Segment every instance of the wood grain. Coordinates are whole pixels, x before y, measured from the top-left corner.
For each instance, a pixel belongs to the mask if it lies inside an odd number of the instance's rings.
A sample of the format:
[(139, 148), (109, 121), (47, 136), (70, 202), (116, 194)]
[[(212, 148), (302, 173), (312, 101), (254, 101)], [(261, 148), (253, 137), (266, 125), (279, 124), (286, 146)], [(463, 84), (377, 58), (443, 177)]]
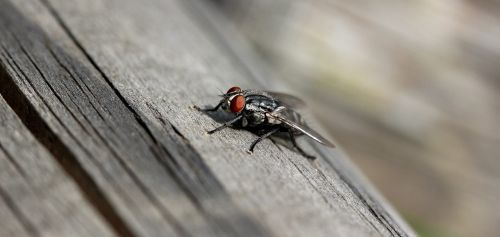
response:
[(0, 147), (0, 219), (0, 236), (112, 236), (111, 230), (102, 222), (101, 218), (81, 194), (74, 183), (64, 172), (44, 147), (39, 144), (0, 96)]
[(4, 3), (0, 11), (0, 58), (8, 75), (1, 80), (2, 94), (34, 135), (71, 174), (81, 191), (96, 208), (105, 221), (116, 233), (126, 236), (342, 236), (406, 236), (414, 234), (356, 172), (339, 150), (331, 150), (303, 141), (306, 148), (320, 157), (318, 161), (311, 162), (285, 147), (280, 147), (267, 140), (257, 146), (255, 154), (249, 155), (245, 151), (255, 136), (249, 132), (227, 129), (210, 136), (205, 131), (215, 127), (224, 115), (208, 116), (193, 109), (193, 105), (208, 105), (217, 102), (218, 89), (224, 90), (233, 85), (249, 88), (262, 88), (267, 85), (260, 67), (244, 49), (244, 42), (232, 42), (231, 30), (223, 27), (224, 22), (208, 6), (196, 1), (151, 0), (146, 3), (126, 0), (52, 1), (21, 0)]

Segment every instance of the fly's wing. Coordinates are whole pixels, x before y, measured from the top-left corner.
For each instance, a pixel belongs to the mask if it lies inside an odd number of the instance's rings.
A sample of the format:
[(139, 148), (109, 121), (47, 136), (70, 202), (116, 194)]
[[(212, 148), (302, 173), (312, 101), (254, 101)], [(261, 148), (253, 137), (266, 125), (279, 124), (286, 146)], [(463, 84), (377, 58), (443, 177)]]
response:
[(276, 100), (289, 107), (294, 108), (300, 108), (305, 107), (305, 102), (301, 99), (295, 96), (284, 93), (267, 91), (265, 92)]
[(260, 90), (248, 90), (244, 92), (249, 95), (259, 95), (267, 97), (271, 97), (271, 99), (273, 99), (290, 108), (300, 108), (305, 107), (305, 102), (301, 99), (295, 96), (284, 93), (268, 91)]
[(308, 136), (318, 142), (326, 146), (333, 147), (334, 149), (335, 145), (325, 138), (323, 137), (312, 129), (307, 126), (307, 125), (294, 122), (289, 119), (288, 119), (281, 113), (270, 113), (269, 115), (280, 121), (288, 126), (297, 130)]

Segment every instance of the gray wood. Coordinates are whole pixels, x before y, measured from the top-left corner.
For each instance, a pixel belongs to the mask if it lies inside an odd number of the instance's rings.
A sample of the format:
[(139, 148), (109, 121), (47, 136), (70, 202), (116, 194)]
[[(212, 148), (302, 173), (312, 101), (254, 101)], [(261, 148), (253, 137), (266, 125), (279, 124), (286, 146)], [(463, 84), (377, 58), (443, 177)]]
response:
[(56, 159), (65, 161), (68, 172), (81, 174), (72, 176), (81, 190), (113, 229), (123, 236), (172, 236), (179, 235), (224, 236), (406, 236), (414, 234), (356, 172), (339, 150), (330, 150), (302, 140), (307, 149), (321, 157), (313, 163), (286, 148), (277, 146), (268, 140), (259, 144), (252, 156), (244, 152), (256, 136), (248, 132), (228, 129), (209, 136), (205, 132), (219, 124), (212, 118), (193, 109), (194, 104), (203, 106), (218, 102), (216, 94), (234, 85), (249, 88), (263, 88), (268, 80), (242, 43), (236, 42), (222, 20), (204, 4), (194, 1), (151, 0), (146, 3), (126, 0), (52, 1), (21, 0), (4, 3), (0, 9), (0, 58), (8, 75), (0, 80), (0, 92), (40, 142), (48, 148)]
[(21, 222), (16, 216), (12, 209), (8, 206), (10, 205), (4, 201), (0, 201), (0, 216), (2, 220), (0, 231), (0, 235), (3, 236), (29, 236), (29, 233), (27, 229), (23, 228), (23, 226)]
[(81, 194), (72, 180), (68, 177), (42, 145), (38, 143), (8, 106), (1, 96), (0, 99), (0, 147), (0, 236), (112, 236), (112, 232), (92, 207)]

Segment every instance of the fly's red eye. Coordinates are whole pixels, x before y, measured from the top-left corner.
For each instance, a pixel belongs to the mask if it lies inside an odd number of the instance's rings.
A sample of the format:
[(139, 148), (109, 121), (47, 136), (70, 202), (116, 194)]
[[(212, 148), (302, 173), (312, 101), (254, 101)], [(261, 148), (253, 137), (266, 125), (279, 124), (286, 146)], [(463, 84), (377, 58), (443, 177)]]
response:
[(235, 87), (231, 87), (227, 92), (226, 94), (233, 93), (233, 92), (237, 92), (241, 91), (241, 88), (236, 86)]
[(242, 111), (246, 104), (244, 96), (240, 95), (237, 95), (231, 100), (230, 107), (231, 112), (236, 113), (238, 113)]

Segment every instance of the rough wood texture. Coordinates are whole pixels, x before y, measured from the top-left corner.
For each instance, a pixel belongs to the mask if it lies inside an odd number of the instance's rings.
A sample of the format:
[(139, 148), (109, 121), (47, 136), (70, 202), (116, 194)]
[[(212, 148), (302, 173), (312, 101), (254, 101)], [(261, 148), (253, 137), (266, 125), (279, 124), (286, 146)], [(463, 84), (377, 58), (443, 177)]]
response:
[(195, 1), (152, 0), (145, 3), (129, 0), (93, 0), (76, 2), (63, 0), (18, 0), (4, 3), (0, 9), (0, 60), (5, 76), (0, 77), (0, 92), (33, 134), (63, 166), (89, 202), (93, 204), (106, 225), (122, 236), (410, 236), (412, 232), (357, 173), (339, 150), (329, 150), (315, 144), (303, 141), (305, 147), (320, 158), (314, 163), (284, 147), (278, 146), (267, 140), (259, 145), (252, 156), (244, 151), (256, 136), (248, 132), (228, 129), (209, 136), (205, 131), (218, 125), (218, 117), (212, 118), (193, 109), (193, 105), (208, 105), (216, 102), (218, 90), (234, 85), (249, 88), (267, 87), (258, 66), (242, 51), (243, 45), (236, 44), (227, 37), (229, 30), (221, 27), (222, 21), (202, 3)]
[(112, 236), (111, 231), (103, 222), (81, 194), (72, 181), (57, 164), (53, 158), (41, 144), (37, 142), (2, 98), (0, 97), (0, 209), (0, 236)]

